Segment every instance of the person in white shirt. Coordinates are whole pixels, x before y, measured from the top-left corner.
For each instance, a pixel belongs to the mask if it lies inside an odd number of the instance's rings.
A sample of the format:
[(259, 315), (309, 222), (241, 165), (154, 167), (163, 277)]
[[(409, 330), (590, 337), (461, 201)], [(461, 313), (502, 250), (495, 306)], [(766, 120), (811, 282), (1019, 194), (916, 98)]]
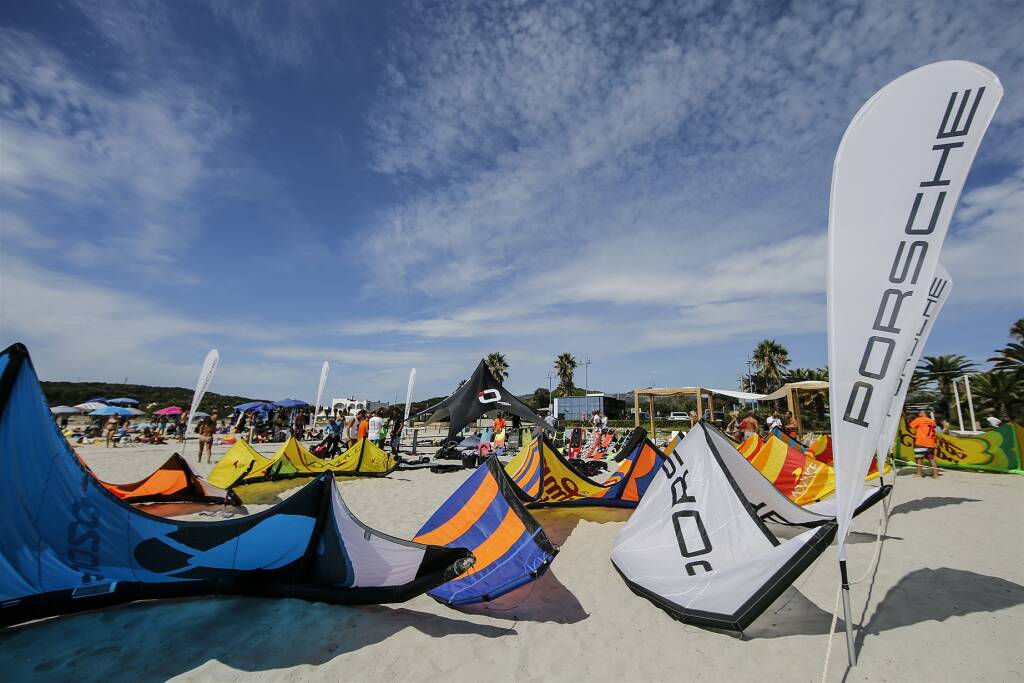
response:
[(777, 409), (766, 420), (766, 424), (767, 432), (770, 434), (773, 430), (782, 428), (783, 424), (782, 420)]
[(379, 411), (376, 411), (369, 420), (369, 438), (375, 441), (383, 425), (384, 421)]

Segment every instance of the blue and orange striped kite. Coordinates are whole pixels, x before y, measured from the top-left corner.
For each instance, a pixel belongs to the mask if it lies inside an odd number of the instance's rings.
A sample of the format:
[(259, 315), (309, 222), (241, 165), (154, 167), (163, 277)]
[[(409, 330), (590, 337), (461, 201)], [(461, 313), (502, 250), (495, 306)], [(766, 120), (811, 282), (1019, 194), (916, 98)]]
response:
[(512, 484), (495, 457), (491, 457), (452, 494), (431, 517), (416, 535), (416, 542), (471, 549), (477, 561), (468, 572), (430, 592), (431, 597), (450, 605), (459, 605), (492, 600), (539, 577), (551, 563), (558, 551), (520, 501), (518, 489)]

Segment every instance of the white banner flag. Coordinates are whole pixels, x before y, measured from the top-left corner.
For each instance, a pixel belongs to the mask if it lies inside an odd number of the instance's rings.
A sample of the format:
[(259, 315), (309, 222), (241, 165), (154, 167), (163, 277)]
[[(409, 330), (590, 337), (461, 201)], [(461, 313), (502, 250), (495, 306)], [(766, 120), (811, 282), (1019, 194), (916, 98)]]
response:
[(192, 401), (185, 426), (185, 430), (186, 436), (194, 418), (194, 417), (213, 377), (219, 362), (219, 353), (215, 348), (207, 354), (200, 372), (194, 392)]
[(329, 362), (324, 360), (321, 371), (316, 397), (315, 406), (310, 429), (315, 429), (315, 427), (321, 404), (323, 393), (325, 389), (330, 369)]
[(884, 87), (860, 109), (845, 133), (834, 162), (829, 221), (828, 262), (828, 324), (831, 418), (835, 457), (840, 559), (845, 559), (845, 541), (854, 509), (862, 493), (865, 473), (879, 443), (884, 420), (896, 392), (904, 362), (910, 355), (948, 227), (973, 159), (1003, 93), (999, 80), (985, 68), (963, 60), (934, 63), (907, 73)]
[(940, 313), (952, 290), (952, 278), (940, 263), (936, 268), (932, 283), (926, 293), (926, 305), (920, 321), (915, 330), (912, 346), (899, 376), (896, 393), (891, 403), (880, 433), (880, 439), (877, 450), (877, 464), (879, 473), (883, 472), (886, 455), (894, 442), (912, 376), (919, 361), (935, 321)]
[(416, 377), (416, 370), (414, 367), (410, 373), (408, 382), (404, 416), (404, 422), (407, 422), (410, 414), (413, 390)]

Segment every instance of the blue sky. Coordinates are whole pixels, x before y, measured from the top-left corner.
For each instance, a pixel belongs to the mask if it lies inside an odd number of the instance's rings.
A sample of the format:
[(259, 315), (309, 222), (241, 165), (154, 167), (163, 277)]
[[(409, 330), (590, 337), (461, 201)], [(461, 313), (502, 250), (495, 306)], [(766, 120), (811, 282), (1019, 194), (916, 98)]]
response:
[(649, 384), (734, 386), (752, 346), (766, 336), (786, 344), (798, 366), (825, 365), (825, 236), (832, 159), (849, 120), (866, 99), (901, 72), (950, 57), (975, 61), (998, 73), (1007, 93), (978, 155), (943, 255), (956, 287), (925, 353), (961, 353), (982, 361), (1006, 341), (1007, 327), (1022, 314), (1024, 245), (1024, 8), (1018, 3), (588, 3), (90, 2), (32, 3), (0, 1), (0, 343), (26, 341), (43, 378), (191, 385), (207, 349), (219, 347), (222, 360), (212, 390), (266, 397), (313, 397), (323, 359), (333, 363), (327, 394), (391, 399), (404, 393), (409, 367), (418, 367), (417, 398), (447, 393), (488, 351), (504, 351), (511, 364), (510, 388), (523, 393), (545, 385), (553, 357), (564, 351), (591, 358), (590, 385), (618, 392)]

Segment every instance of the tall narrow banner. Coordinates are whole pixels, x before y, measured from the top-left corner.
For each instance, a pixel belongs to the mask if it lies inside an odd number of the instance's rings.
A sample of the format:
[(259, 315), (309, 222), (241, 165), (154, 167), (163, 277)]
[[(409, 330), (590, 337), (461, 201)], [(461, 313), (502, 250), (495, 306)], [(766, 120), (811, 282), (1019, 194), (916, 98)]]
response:
[[(212, 349), (207, 355), (199, 374), (188, 416), (185, 426), (185, 430), (186, 438), (194, 417), (205, 394), (219, 362), (219, 353), (216, 349)], [(185, 447), (183, 442), (183, 451)]]
[(878, 472), (883, 473), (887, 453), (893, 446), (900, 423), (904, 404), (912, 376), (919, 361), (930, 333), (938, 316), (952, 291), (952, 278), (940, 263), (936, 268), (932, 283), (926, 293), (924, 312), (914, 335), (910, 352), (905, 361), (897, 383), (896, 393), (890, 405), (882, 427), (876, 452)]
[(416, 377), (416, 370), (414, 367), (410, 373), (408, 381), (404, 417), (403, 422), (407, 422), (410, 414), (413, 390)]
[(314, 430), (321, 405), (322, 397), (324, 392), (330, 369), (329, 362), (325, 360), (322, 366), (314, 407), (315, 405), (310, 429)]
[(831, 418), (836, 470), (839, 558), (845, 562), (845, 543), (854, 509), (862, 493), (863, 477), (874, 454), (906, 360), (910, 356), (949, 224), (971, 165), (1004, 91), (996, 76), (979, 65), (959, 60), (929, 64), (906, 74), (885, 86), (860, 109), (845, 133), (834, 162), (829, 221), (828, 258), (828, 324)]

